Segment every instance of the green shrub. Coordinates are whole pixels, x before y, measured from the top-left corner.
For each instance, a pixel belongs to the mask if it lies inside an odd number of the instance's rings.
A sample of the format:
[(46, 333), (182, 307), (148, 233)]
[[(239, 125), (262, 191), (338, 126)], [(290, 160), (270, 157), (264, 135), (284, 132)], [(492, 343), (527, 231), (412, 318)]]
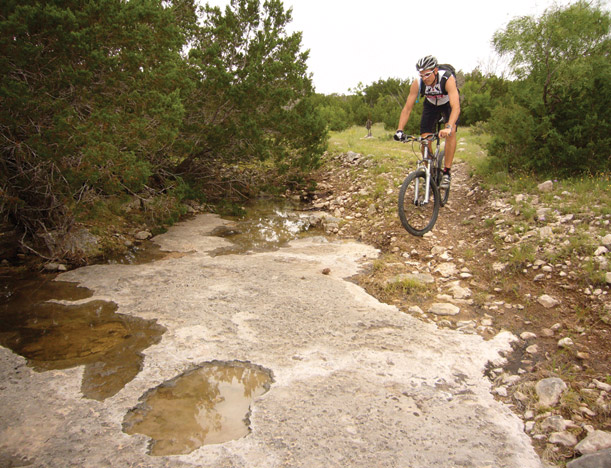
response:
[(493, 112), (491, 130), (493, 138), (488, 148), (497, 165), (504, 170), (512, 172), (518, 170), (543, 174), (572, 175), (576, 173), (600, 174), (611, 170), (611, 121), (606, 117), (611, 99), (611, 60), (609, 62), (611, 14), (600, 6), (582, 0), (565, 8), (555, 7), (548, 10), (539, 18), (522, 17), (512, 20), (506, 29), (495, 33), (494, 44), (500, 54), (510, 56), (512, 69), (518, 80), (509, 87), (510, 101), (500, 102)]

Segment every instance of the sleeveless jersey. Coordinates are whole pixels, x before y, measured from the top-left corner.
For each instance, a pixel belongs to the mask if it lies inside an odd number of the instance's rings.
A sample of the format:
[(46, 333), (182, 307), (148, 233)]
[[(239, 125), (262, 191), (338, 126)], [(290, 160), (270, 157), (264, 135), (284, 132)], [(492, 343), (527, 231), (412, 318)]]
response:
[(445, 70), (439, 69), (437, 82), (430, 86), (425, 86), (424, 95), (429, 102), (434, 105), (439, 106), (443, 105), (449, 102), (449, 97), (446, 90), (446, 83), (450, 76), (453, 76), (449, 70)]

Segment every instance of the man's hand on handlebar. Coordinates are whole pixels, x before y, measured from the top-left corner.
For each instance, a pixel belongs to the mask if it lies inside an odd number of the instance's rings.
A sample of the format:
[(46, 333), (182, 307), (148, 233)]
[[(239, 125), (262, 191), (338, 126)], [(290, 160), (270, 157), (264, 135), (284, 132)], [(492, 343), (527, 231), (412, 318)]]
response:
[(398, 130), (393, 137), (394, 140), (406, 143), (407, 142), (420, 142), (425, 144), (425, 142), (429, 142), (434, 141), (438, 134), (429, 134), (423, 137), (422, 136), (406, 135), (400, 130)]
[(452, 132), (452, 128), (450, 127), (446, 127), (439, 132), (439, 137), (442, 138), (446, 138), (450, 136)]

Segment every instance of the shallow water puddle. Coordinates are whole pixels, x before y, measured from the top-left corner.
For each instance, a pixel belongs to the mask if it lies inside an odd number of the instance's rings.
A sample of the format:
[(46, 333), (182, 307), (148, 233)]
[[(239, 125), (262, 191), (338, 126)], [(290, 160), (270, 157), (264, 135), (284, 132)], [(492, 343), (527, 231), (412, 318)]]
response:
[(142, 244), (134, 246), (125, 253), (108, 258), (106, 263), (113, 264), (140, 265), (154, 262), (156, 261), (182, 257), (188, 254), (181, 252), (174, 252), (162, 250), (160, 246), (151, 241), (144, 241)]
[(253, 206), (248, 209), (247, 215), (243, 218), (235, 220), (235, 228), (223, 226), (216, 229), (212, 234), (217, 236), (226, 238), (232, 242), (233, 246), (217, 249), (214, 253), (215, 255), (234, 254), (275, 250), (285, 245), (290, 241), (305, 235), (311, 227), (310, 218), (308, 214), (296, 212), (294, 205), (287, 202), (283, 205), (275, 201), (259, 201)]
[(241, 362), (224, 363), (215, 361), (203, 365), (162, 384), (141, 397), (139, 405), (126, 414), (123, 424), (123, 430), (128, 434), (144, 434), (151, 438), (149, 453), (157, 456), (187, 454), (204, 445), (216, 444), (241, 438), (250, 432), (249, 424), (250, 408), (255, 398), (267, 392), (273, 380), (271, 372), (253, 364)]
[(142, 351), (160, 340), (165, 329), (154, 321), (148, 321), (115, 313), (117, 307), (114, 303), (102, 301), (91, 301), (83, 304), (67, 305), (45, 301), (54, 300), (75, 300), (89, 298), (93, 292), (70, 283), (50, 281), (46, 278), (27, 277), (13, 280), (3, 285), (0, 297), (0, 344), (27, 359), (30, 366), (39, 371), (68, 368), (85, 365), (81, 389), (85, 397), (98, 400), (102, 400), (115, 394), (137, 375), (142, 367), (143, 359)]

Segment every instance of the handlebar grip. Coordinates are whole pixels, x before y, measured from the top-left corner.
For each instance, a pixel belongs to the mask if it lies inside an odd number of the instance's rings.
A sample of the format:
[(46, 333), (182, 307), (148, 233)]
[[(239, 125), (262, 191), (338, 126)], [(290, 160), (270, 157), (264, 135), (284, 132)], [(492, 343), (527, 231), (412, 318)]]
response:
[(418, 142), (427, 141), (431, 141), (435, 140), (438, 136), (438, 133), (434, 133), (424, 137), (420, 136), (408, 135), (403, 134), (401, 137), (400, 141), (403, 142), (407, 142), (414, 141)]

